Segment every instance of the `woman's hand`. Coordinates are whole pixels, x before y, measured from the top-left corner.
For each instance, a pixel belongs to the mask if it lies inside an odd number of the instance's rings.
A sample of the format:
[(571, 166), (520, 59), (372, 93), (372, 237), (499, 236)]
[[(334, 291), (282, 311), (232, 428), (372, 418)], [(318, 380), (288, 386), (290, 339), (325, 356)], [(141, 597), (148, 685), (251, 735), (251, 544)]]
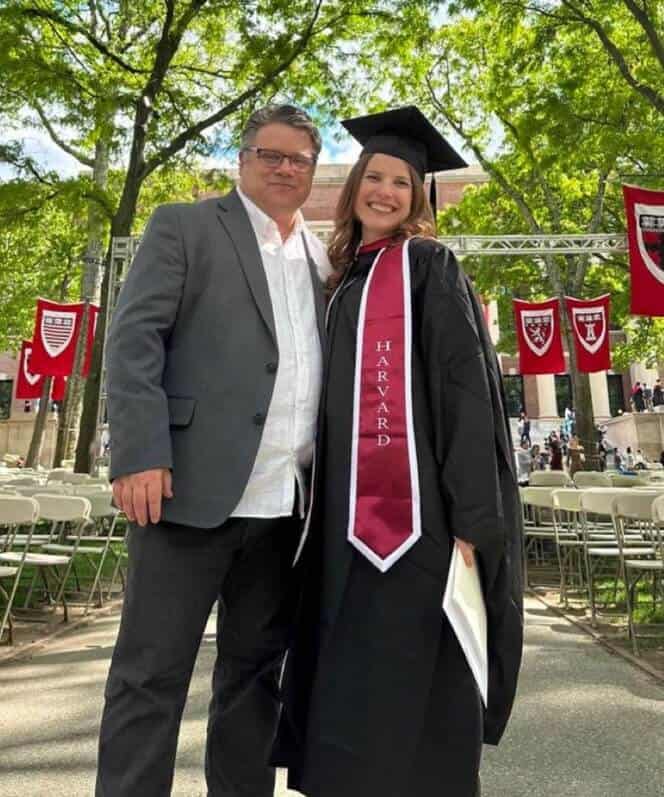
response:
[(455, 537), (455, 541), (460, 551), (465, 564), (468, 568), (473, 567), (474, 563), (474, 546), (470, 543)]

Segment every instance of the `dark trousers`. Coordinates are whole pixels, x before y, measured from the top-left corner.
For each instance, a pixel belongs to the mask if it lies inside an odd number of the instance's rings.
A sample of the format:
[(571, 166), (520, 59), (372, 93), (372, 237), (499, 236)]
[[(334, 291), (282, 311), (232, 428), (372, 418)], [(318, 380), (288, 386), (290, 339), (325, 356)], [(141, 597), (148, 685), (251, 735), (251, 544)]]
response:
[(289, 630), (295, 589), (291, 566), (302, 522), (294, 518), (256, 519), (232, 518), (217, 529), (205, 530), (163, 523), (142, 528), (132, 525), (129, 540), (129, 570), (121, 624), (108, 678), (100, 734), (96, 797), (167, 797), (171, 791), (179, 727), (194, 664), (205, 626), (215, 601), (219, 600), (216, 660), (208, 722), (205, 768), (209, 797), (273, 797), (275, 771), (268, 763), (278, 717), (278, 677)]

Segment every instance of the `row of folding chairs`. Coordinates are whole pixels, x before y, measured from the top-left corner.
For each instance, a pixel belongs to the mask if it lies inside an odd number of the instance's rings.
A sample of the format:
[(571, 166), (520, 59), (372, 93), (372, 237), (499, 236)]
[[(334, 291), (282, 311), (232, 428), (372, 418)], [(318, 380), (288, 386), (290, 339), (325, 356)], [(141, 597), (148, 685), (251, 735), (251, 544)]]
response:
[(624, 584), (628, 628), (634, 651), (638, 655), (637, 629), (634, 619), (637, 586), (643, 578), (651, 578), (653, 609), (659, 598), (664, 604), (664, 494), (657, 490), (625, 488), (555, 488), (538, 486), (521, 488), (521, 497), (524, 510), (524, 570), (526, 583), (533, 585), (529, 570), (532, 564), (542, 564), (547, 551), (553, 550), (558, 571), (561, 602), (568, 605), (568, 592), (575, 588), (587, 597), (592, 625), (597, 623), (598, 605), (595, 585), (599, 576), (609, 574), (613, 579), (613, 601), (615, 605), (619, 583)]
[(543, 470), (530, 473), (529, 486), (570, 487), (576, 486), (580, 488), (591, 487), (603, 487), (612, 488), (619, 487), (660, 486), (664, 487), (664, 474), (657, 472), (643, 471), (636, 475), (628, 475), (615, 472), (585, 471), (577, 471), (572, 478), (566, 471)]
[(109, 482), (105, 477), (93, 477), (88, 474), (54, 470), (50, 472), (30, 472), (20, 471), (14, 474), (8, 474), (0, 475), (0, 486), (41, 486), (48, 485), (50, 486), (59, 484), (66, 485), (75, 485), (86, 486), (99, 485), (108, 486)]
[[(119, 513), (112, 505), (110, 493), (100, 492), (85, 496), (61, 495), (50, 493), (38, 493), (32, 496), (0, 494), (0, 595), (5, 608), (0, 610), (0, 641), (6, 628), (9, 642), (13, 642), (13, 615), (20, 583), (27, 584), (22, 610), (27, 610), (31, 605), (34, 593), (39, 590), (52, 611), (62, 604), (65, 623), (69, 618), (68, 605), (78, 602), (87, 613), (96, 595), (98, 607), (104, 604), (102, 573), (110, 556), (114, 564), (106, 595), (110, 596), (118, 577), (122, 578), (121, 566), (125, 557), (124, 538), (114, 535)], [(77, 569), (83, 559), (92, 574), (89, 585), (84, 588)], [(27, 618), (42, 619), (42, 611)], [(71, 593), (76, 599), (69, 599)]]
[(110, 485), (96, 484), (91, 485), (87, 484), (78, 485), (57, 483), (48, 483), (45, 485), (25, 485), (27, 484), (0, 485), (0, 494), (16, 494), (30, 497), (38, 493), (43, 494), (77, 495), (84, 496), (92, 494), (106, 493), (110, 495), (111, 491)]

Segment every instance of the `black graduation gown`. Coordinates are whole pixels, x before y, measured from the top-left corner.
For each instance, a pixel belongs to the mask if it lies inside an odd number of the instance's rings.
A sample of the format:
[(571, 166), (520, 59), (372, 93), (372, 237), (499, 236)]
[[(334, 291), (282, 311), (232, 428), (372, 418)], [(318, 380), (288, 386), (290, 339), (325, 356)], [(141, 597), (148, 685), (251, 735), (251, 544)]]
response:
[[(346, 532), (348, 515), (355, 350), (361, 293), (376, 252), (360, 255), (334, 299), (329, 316), (326, 368), (321, 405), (312, 514), (308, 537), (297, 565), (303, 585), (294, 637), (282, 678), (283, 707), (273, 763), (289, 767), (289, 786), (314, 797), (421, 797), (437, 793), (446, 797), (474, 797), (481, 740), (496, 745), (504, 730), (514, 698), (522, 648), (521, 514), (499, 369), (477, 299), (453, 255), (436, 241), (415, 238), (410, 244), (413, 338), (412, 374), (414, 423), (420, 483), (422, 538), (384, 574), (347, 543)], [(490, 671), (488, 708), (483, 712), (476, 686), (441, 608), (454, 535), (475, 544), (488, 609)]]

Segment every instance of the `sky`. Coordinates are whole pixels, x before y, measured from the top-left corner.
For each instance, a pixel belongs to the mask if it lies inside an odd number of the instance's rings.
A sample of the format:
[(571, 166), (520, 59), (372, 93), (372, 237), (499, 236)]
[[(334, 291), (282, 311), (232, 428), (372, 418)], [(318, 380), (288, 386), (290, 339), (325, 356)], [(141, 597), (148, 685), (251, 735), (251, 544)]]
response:
[[(47, 132), (36, 128), (27, 127), (9, 131), (0, 129), (0, 140), (24, 140), (26, 154), (34, 158), (41, 168), (55, 171), (63, 178), (74, 176), (84, 168), (75, 159), (64, 152), (52, 142)], [(323, 128), (322, 133), (324, 144), (319, 163), (338, 163), (349, 164), (357, 160), (361, 146), (346, 134), (339, 138), (339, 133), (344, 131), (339, 125)], [(224, 153), (220, 152), (218, 156), (207, 157), (203, 162), (204, 168), (224, 168), (235, 165), (237, 155), (233, 152)], [(11, 179), (12, 169), (4, 164), (0, 164), (0, 180)], [(459, 146), (459, 141), (451, 137), (451, 143), (458, 148), (469, 162), (476, 160)]]
[[(32, 128), (21, 128), (13, 131), (0, 130), (0, 137), (4, 140), (24, 140), (26, 154), (35, 159), (41, 168), (55, 171), (63, 178), (74, 176), (82, 170), (80, 163), (53, 143), (46, 131)], [(353, 163), (360, 152), (360, 146), (348, 136), (339, 142), (333, 140), (332, 135), (323, 130), (324, 144), (319, 163)], [(224, 168), (235, 163), (236, 155), (230, 151), (227, 155), (221, 152), (219, 156), (206, 158), (204, 163), (207, 168)], [(4, 164), (0, 164), (0, 180), (9, 179), (12, 175), (12, 169)]]
[[(33, 158), (42, 168), (55, 171), (62, 177), (74, 176), (82, 170), (81, 164), (76, 160), (61, 150), (51, 139), (47, 132), (39, 129), (29, 128), (21, 128), (17, 130), (0, 130), (0, 140), (23, 140), (25, 145), (25, 153)], [(0, 181), (12, 177), (12, 169), (5, 164), (0, 164)]]

